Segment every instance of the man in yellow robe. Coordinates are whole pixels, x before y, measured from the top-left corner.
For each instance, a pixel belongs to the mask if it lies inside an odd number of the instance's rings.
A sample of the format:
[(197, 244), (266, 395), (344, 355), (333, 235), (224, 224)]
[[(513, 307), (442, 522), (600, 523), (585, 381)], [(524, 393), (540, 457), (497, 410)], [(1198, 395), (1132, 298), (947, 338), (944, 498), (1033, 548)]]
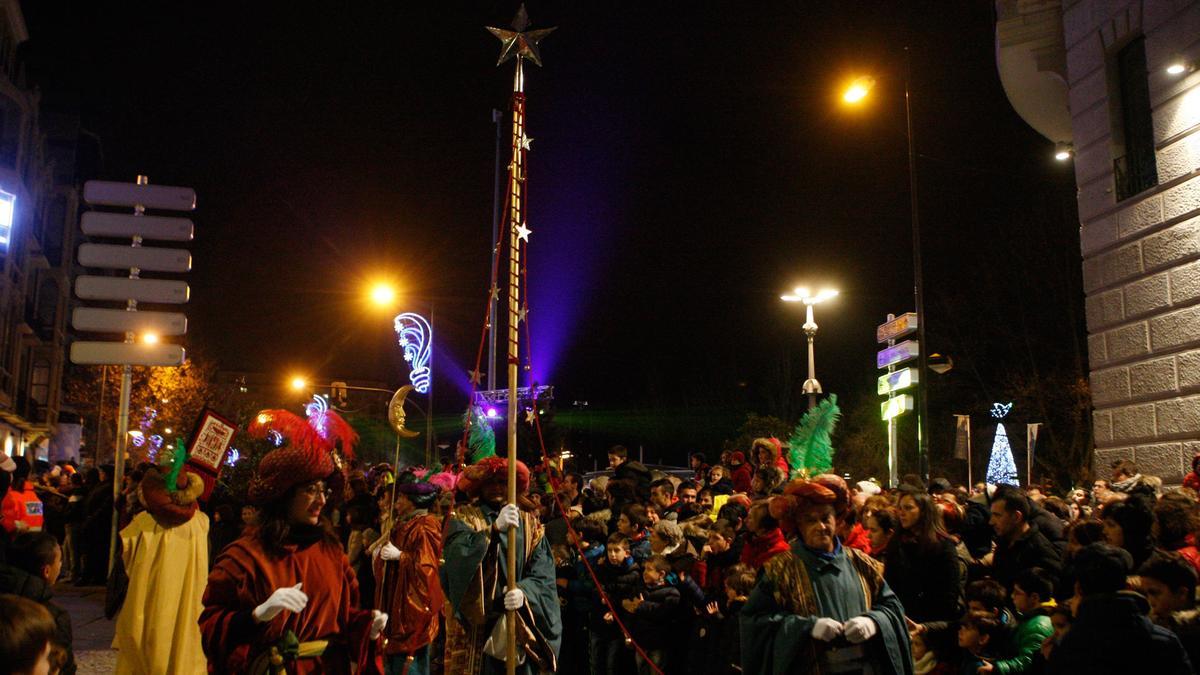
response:
[(203, 481), (196, 474), (184, 473), (179, 477), (175, 490), (167, 490), (166, 479), (156, 466), (148, 469), (139, 486), (139, 497), (146, 509), (121, 531), (122, 557), (129, 579), (128, 589), (117, 622), (113, 646), (119, 650), (116, 672), (143, 675), (202, 675), (207, 673), (207, 662), (202, 647), (199, 619), (202, 608), (201, 600), (208, 575), (208, 516), (197, 509), (196, 499), (203, 491)]

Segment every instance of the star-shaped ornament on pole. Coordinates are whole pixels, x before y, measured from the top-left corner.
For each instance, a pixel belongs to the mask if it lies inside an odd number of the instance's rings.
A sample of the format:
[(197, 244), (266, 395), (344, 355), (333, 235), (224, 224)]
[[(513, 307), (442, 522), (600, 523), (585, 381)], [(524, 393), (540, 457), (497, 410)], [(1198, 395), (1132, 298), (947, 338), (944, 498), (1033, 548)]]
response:
[(469, 371), (469, 378), (471, 383), (475, 385), (480, 385), (483, 375), (483, 373), (477, 369)]
[(542, 66), (538, 49), (538, 44), (545, 36), (554, 31), (556, 27), (534, 30), (526, 30), (530, 24), (525, 7), (522, 3), (511, 25), (512, 30), (487, 26), (487, 30), (497, 37), (502, 43), (502, 50), (496, 65), (501, 65), (515, 56), (525, 58), (537, 65)]
[(516, 229), (516, 233), (519, 240), (529, 244), (529, 235), (533, 232), (523, 223), (518, 225)]

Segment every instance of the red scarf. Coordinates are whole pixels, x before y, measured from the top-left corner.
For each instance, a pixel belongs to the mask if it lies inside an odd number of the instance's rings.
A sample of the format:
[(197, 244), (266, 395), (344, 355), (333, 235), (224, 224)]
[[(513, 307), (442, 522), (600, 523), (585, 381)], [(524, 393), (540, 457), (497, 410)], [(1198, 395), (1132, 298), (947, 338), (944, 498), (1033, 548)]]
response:
[(781, 528), (776, 528), (761, 536), (755, 536), (746, 541), (741, 554), (741, 562), (753, 568), (758, 569), (774, 556), (789, 550), (789, 546), (784, 537)]

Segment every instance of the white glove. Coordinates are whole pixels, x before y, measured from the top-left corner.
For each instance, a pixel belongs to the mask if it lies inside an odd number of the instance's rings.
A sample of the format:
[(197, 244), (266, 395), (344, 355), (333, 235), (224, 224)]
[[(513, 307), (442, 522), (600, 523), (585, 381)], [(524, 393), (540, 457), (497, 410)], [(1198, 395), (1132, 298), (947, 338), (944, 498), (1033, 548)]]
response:
[(843, 631), (845, 636), (848, 641), (855, 644), (864, 642), (870, 639), (876, 635), (878, 631), (878, 627), (875, 621), (865, 616), (858, 616), (847, 620), (843, 625)]
[(401, 551), (390, 542), (387, 542), (377, 550), (379, 557), (386, 561), (392, 561), (400, 559), (401, 555)]
[(369, 638), (373, 640), (378, 638), (387, 625), (388, 621), (388, 615), (377, 610), (373, 610), (373, 619), (369, 633)]
[(506, 532), (510, 529), (519, 525), (520, 517), (520, 512), (518, 507), (514, 504), (506, 504), (500, 511), (494, 523), (496, 530), (500, 532)]
[(830, 618), (822, 617), (815, 622), (811, 632), (812, 637), (819, 640), (827, 642), (831, 641), (843, 633), (844, 628), (843, 624)]
[(506, 611), (511, 611), (520, 609), (525, 603), (525, 595), (520, 588), (515, 588), (505, 593), (503, 603)]
[(293, 612), (298, 612), (304, 609), (308, 601), (308, 596), (300, 590), (303, 583), (299, 583), (294, 586), (276, 589), (269, 598), (252, 611), (253, 618), (260, 623), (269, 622), (285, 610)]

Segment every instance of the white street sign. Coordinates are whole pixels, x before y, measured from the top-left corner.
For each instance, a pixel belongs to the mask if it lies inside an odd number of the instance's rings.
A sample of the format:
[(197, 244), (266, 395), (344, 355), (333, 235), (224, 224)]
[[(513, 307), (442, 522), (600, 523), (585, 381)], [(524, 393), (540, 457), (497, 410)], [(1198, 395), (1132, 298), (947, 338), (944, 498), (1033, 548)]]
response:
[(148, 366), (179, 366), (184, 362), (185, 352), (182, 346), (174, 344), (160, 343), (155, 344), (112, 342), (75, 341), (71, 346), (70, 357), (72, 363), (83, 365), (125, 365)]
[(877, 327), (877, 342), (882, 343), (908, 335), (917, 331), (918, 327), (918, 319), (917, 314), (913, 312), (909, 312), (898, 316), (891, 320)]
[(131, 183), (92, 180), (85, 183), (83, 196), (86, 203), (94, 205), (132, 207), (140, 205), (146, 208), (181, 211), (193, 211), (196, 207), (196, 194), (192, 188), (161, 185), (139, 185)]
[(882, 350), (877, 353), (877, 367), (881, 369), (902, 363), (917, 357), (919, 354), (919, 345), (917, 341), (913, 340), (908, 340)]
[(84, 234), (91, 236), (131, 238), (137, 236), (147, 239), (169, 241), (189, 241), (193, 240), (194, 224), (190, 219), (185, 218), (154, 216), (141, 216), (130, 214), (89, 211), (83, 214), (81, 221), (81, 229)]
[(138, 334), (153, 333), (160, 335), (175, 336), (186, 334), (187, 324), (186, 316), (182, 313), (149, 311), (131, 311), (120, 309), (108, 309), (84, 307), (78, 307), (73, 310), (72, 325), (76, 330), (85, 332), (124, 333), (131, 331)]
[(90, 243), (80, 245), (77, 260), (81, 266), (117, 269), (137, 268), (143, 271), (162, 272), (188, 272), (191, 268), (191, 253), (184, 249), (178, 249), (151, 247), (138, 247)]
[(919, 382), (919, 370), (914, 367), (909, 367), (879, 376), (877, 386), (877, 393), (880, 395), (886, 395), (890, 393), (897, 392), (908, 388)]
[(188, 284), (182, 281), (151, 279), (131, 279), (123, 277), (112, 277), (81, 275), (75, 279), (75, 293), (80, 299), (93, 300), (125, 301), (130, 299), (146, 303), (179, 304), (188, 303), (190, 292)]
[(914, 404), (914, 400), (911, 395), (906, 394), (885, 400), (881, 404), (881, 416), (884, 421), (890, 420), (913, 410)]

